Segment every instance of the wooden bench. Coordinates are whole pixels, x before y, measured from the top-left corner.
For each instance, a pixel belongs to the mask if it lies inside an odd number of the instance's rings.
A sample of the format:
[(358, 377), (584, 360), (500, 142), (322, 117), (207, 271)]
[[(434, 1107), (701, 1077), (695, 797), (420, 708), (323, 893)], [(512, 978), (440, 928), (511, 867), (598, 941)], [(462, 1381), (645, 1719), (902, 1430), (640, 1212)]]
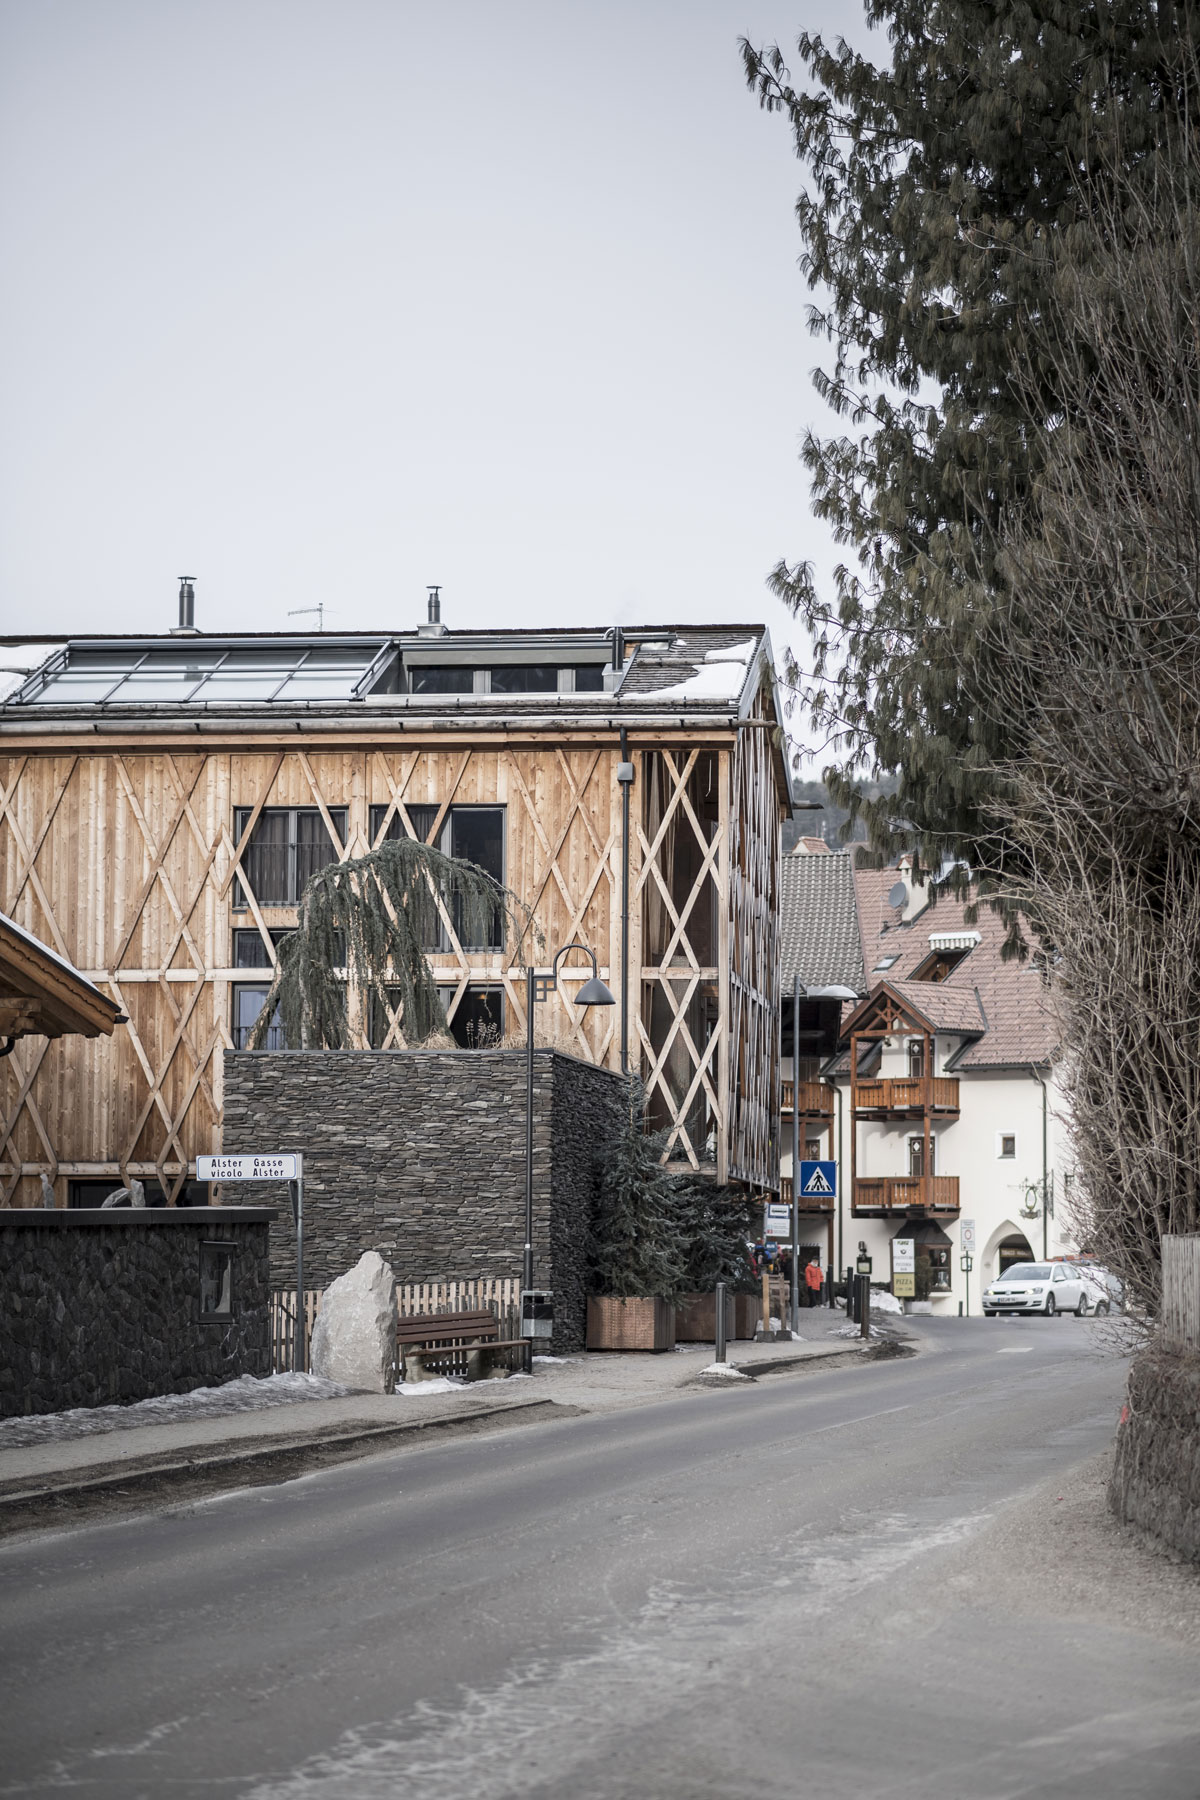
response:
[(512, 1350), (525, 1347), (527, 1339), (500, 1339), (496, 1319), (488, 1309), (473, 1311), (399, 1317), (397, 1333), (397, 1357), (403, 1380), (417, 1381), (449, 1375), (465, 1375), (467, 1380), (502, 1379), (510, 1372), (508, 1366), (496, 1367), (501, 1357), (507, 1365)]

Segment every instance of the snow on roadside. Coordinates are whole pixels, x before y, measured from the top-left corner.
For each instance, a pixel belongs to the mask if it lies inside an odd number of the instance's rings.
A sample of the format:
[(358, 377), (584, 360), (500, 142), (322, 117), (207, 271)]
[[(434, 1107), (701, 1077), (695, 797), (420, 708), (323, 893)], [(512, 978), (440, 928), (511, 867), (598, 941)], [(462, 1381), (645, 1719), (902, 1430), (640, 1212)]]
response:
[(241, 1414), (298, 1402), (341, 1397), (352, 1391), (337, 1382), (309, 1374), (285, 1373), (262, 1379), (244, 1376), (217, 1387), (202, 1387), (185, 1394), (159, 1396), (125, 1405), (70, 1409), (66, 1412), (0, 1421), (0, 1450), (73, 1439), (147, 1425), (182, 1423), (205, 1418)]
[(422, 1397), (457, 1392), (467, 1385), (465, 1379), (453, 1377), (436, 1377), (417, 1381), (397, 1383), (394, 1393), (410, 1397)]
[(728, 1379), (745, 1381), (753, 1378), (748, 1374), (728, 1363), (715, 1362), (708, 1365), (699, 1372), (702, 1376), (713, 1376)]

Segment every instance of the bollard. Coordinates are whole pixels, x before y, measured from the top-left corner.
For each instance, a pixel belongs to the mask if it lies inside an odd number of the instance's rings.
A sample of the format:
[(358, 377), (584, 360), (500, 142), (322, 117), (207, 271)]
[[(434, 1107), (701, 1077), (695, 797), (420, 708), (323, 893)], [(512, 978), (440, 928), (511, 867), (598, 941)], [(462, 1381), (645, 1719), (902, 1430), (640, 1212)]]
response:
[(860, 1284), (859, 1295), (859, 1308), (860, 1334), (863, 1339), (869, 1338), (870, 1332), (870, 1276), (862, 1276), (857, 1278)]
[(726, 1328), (726, 1284), (722, 1282), (716, 1285), (716, 1354), (715, 1359), (717, 1363), (724, 1363), (727, 1359)]
[(835, 1273), (831, 1264), (825, 1271), (827, 1303), (830, 1309), (834, 1309), (836, 1305), (835, 1286)]
[(846, 1310), (848, 1322), (857, 1322), (859, 1318), (857, 1276), (848, 1268), (846, 1272)]

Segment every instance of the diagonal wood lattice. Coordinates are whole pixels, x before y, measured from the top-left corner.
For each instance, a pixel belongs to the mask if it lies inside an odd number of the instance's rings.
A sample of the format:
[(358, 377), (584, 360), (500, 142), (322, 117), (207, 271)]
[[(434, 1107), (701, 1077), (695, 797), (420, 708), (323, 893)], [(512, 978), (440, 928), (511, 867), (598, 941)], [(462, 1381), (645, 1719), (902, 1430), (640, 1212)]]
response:
[[(616, 745), (551, 740), (486, 746), (462, 741), (337, 750), (302, 738), (299, 743), (205, 749), (79, 744), (0, 757), (0, 906), (110, 994), (130, 1020), (107, 1042), (28, 1040), (0, 1066), (0, 1195), (7, 1203), (39, 1203), (38, 1179), (156, 1179), (170, 1196), (178, 1192), (197, 1154), (220, 1148), (223, 1050), (231, 1049), (234, 986), (255, 976), (234, 965), (233, 929), (258, 934), (261, 972), (274, 964), (271, 934), (295, 924), (295, 911), (256, 896), (249, 852), (265, 808), (315, 808), (339, 859), (360, 854), (396, 820), (413, 832), (412, 806), (435, 806), (433, 837), (456, 806), (506, 807), (506, 882), (534, 912), (538, 941), (500, 951), (464, 949), (443, 906), (443, 945), (430, 958), (454, 1011), (473, 984), (503, 991), (509, 1042), (525, 1032), (524, 955), (545, 967), (555, 950), (578, 938), (595, 950), (602, 978), (619, 989), (621, 829)], [(776, 988), (769, 977), (776, 802), (757, 747), (766, 733), (742, 731), (735, 747), (634, 749), (638, 793), (659, 757), (663, 804), (652, 824), (635, 804), (631, 846), (630, 1051), (670, 1123), (672, 1160), (771, 1186), (771, 1096)], [(576, 958), (537, 1020), (539, 1040), (616, 1069), (620, 1060), (618, 1008), (579, 1010), (572, 997), (590, 971)], [(653, 960), (642, 955), (650, 918), (658, 932)], [(699, 781), (717, 794), (706, 813), (697, 798)], [(400, 1020), (384, 1017), (386, 1043), (397, 1043)], [(238, 808), (249, 814), (239, 834), (233, 828)]]

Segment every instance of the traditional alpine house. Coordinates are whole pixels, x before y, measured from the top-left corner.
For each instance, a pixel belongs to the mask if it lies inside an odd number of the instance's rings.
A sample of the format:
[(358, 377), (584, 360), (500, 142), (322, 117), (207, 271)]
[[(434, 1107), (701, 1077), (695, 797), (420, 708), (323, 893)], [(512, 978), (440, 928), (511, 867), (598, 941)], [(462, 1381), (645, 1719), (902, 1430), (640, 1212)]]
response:
[[(618, 1070), (625, 1061), (644, 1078), (652, 1122), (667, 1129), (672, 1163), (764, 1191), (778, 1188), (779, 964), (777, 937), (780, 823), (790, 812), (790, 791), (769, 638), (761, 626), (449, 632), (435, 596), (419, 629), (348, 634), (207, 634), (194, 629), (188, 585), (177, 629), (158, 637), (7, 638), (0, 716), (0, 905), (80, 970), (129, 1020), (116, 1038), (87, 1045), (26, 1038), (4, 1062), (0, 1189), (6, 1204), (40, 1204), (46, 1175), (61, 1204), (85, 1205), (134, 1175), (172, 1203), (194, 1196), (195, 1156), (221, 1148), (222, 1050), (243, 1046), (268, 993), (279, 936), (293, 926), (304, 881), (326, 862), (359, 856), (388, 836), (407, 832), (479, 865), (514, 890), (537, 922), (539, 965), (576, 938), (592, 950), (621, 1005), (588, 1013), (571, 1000), (590, 971), (582, 957), (568, 962), (546, 1020), (559, 1047)], [(522, 946), (463, 942), (444, 907), (429, 951), (453, 1035), (464, 1046), (513, 1038), (525, 1028)], [(401, 1022), (382, 1007), (361, 1021), (361, 1047), (393, 1047)]]

